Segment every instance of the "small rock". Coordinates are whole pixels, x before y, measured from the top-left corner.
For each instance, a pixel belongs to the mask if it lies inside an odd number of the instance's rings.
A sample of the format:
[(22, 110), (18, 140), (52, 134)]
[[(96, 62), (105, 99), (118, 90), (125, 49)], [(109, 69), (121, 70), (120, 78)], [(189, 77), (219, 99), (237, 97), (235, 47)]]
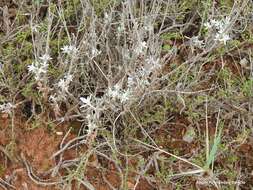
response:
[(58, 131), (57, 130), (56, 135), (61, 136), (63, 135), (63, 132), (62, 131)]
[(195, 133), (194, 128), (190, 127), (188, 127), (186, 132), (184, 136), (183, 135), (183, 140), (189, 143), (191, 143), (194, 139), (196, 134)]

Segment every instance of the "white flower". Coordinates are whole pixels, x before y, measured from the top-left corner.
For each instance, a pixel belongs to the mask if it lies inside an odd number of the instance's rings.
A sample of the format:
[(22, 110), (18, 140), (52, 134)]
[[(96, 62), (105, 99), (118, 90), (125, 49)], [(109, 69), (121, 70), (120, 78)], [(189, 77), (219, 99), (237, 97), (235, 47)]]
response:
[(141, 54), (147, 47), (147, 43), (144, 41), (142, 42), (138, 42), (137, 47), (135, 49), (135, 53), (137, 54)]
[(113, 98), (119, 98), (120, 97), (122, 92), (121, 87), (119, 84), (115, 84), (117, 85), (113, 85), (115, 86), (111, 88), (110, 86), (108, 90), (108, 95)]
[(73, 78), (73, 76), (72, 75), (68, 75), (63, 78), (65, 79), (60, 79), (60, 80), (57, 85), (63, 92), (68, 92), (69, 85)]
[(227, 28), (230, 23), (230, 18), (228, 17), (225, 18), (221, 20), (218, 20), (212, 19), (208, 22), (203, 25), (208, 29), (214, 28), (215, 29), (219, 32), (217, 33), (220, 33), (224, 32), (226, 28)]
[(36, 68), (33, 62), (32, 65), (28, 65), (28, 71), (31, 72), (35, 73), (37, 68), (37, 66)]
[(198, 40), (200, 39), (196, 36), (195, 36), (191, 38), (192, 45), (200, 48), (203, 47), (204, 43), (204, 41), (202, 40)]
[(136, 83), (135, 80), (136, 79), (132, 76), (128, 76), (127, 81), (127, 87), (129, 88), (133, 88)]
[(144, 65), (144, 68), (142, 68), (142, 72), (146, 73), (146, 75), (149, 75), (151, 72), (161, 68), (162, 66), (160, 63), (160, 59), (158, 58), (159, 59), (155, 59), (154, 57), (150, 57), (146, 59), (146, 63), (148, 63)]
[(34, 62), (30, 65), (28, 65), (28, 71), (33, 74), (35, 75), (35, 79), (38, 81), (42, 79), (44, 73), (45, 75), (47, 72), (48, 64), (45, 62), (41, 62), (43, 63), (36, 61)]
[(147, 48), (147, 43), (144, 41), (140, 43), (141, 47), (143, 48)]
[(106, 24), (110, 23), (111, 19), (111, 15), (108, 15), (105, 11), (104, 16), (104, 20), (105, 24)]
[(99, 55), (100, 53), (101, 55), (101, 51), (97, 50), (99, 49), (93, 48), (92, 47), (91, 54), (92, 58), (93, 58)]
[(223, 24), (222, 20), (218, 21), (213, 19), (211, 20), (210, 21), (211, 25), (217, 29), (220, 29), (221, 28)]
[(139, 78), (145, 78), (149, 76), (152, 71), (152, 65), (145, 65), (145, 67), (142, 67), (137, 70), (137, 72), (136, 72)]
[(219, 41), (224, 43), (226, 46), (226, 42), (231, 39), (229, 35), (230, 34), (227, 34), (226, 30), (230, 23), (230, 19), (231, 18), (227, 17), (223, 19), (218, 21), (213, 19), (209, 22), (204, 25), (208, 28), (213, 28), (217, 31), (216, 32), (214, 40), (216, 41)]
[(1, 105), (0, 106), (0, 112), (11, 114), (12, 108), (13, 110), (16, 106), (11, 103), (5, 103)]
[(108, 16), (107, 12), (104, 13), (104, 18), (107, 19), (109, 18), (109, 14)]
[(120, 24), (117, 28), (118, 33), (120, 33), (124, 31), (125, 29), (124, 25), (125, 24), (121, 23)]
[(97, 125), (95, 121), (96, 121), (96, 116), (94, 114), (88, 113), (87, 112), (86, 118), (88, 123), (87, 126), (88, 127), (87, 131), (87, 135), (90, 135), (94, 130), (95, 129), (97, 128)]
[(80, 97), (80, 99), (83, 105), (79, 108), (83, 108), (87, 106), (92, 107), (93, 107), (91, 103), (91, 96), (86, 97), (88, 98)]
[(212, 28), (212, 24), (210, 22), (206, 22), (205, 24), (204, 22), (204, 26), (208, 29)]
[(203, 24), (205, 25), (204, 26), (208, 29), (209, 29), (213, 28), (218, 29), (222, 28), (223, 24), (224, 24), (222, 20), (219, 21), (214, 19), (212, 19), (208, 22)]
[(217, 21), (213, 19), (211, 19), (211, 20), (205, 23), (204, 22), (204, 26), (208, 29), (210, 29), (217, 26), (218, 25), (218, 21)]
[(34, 32), (38, 32), (39, 25), (32, 25), (31, 28), (32, 31)]
[(161, 60), (159, 59), (160, 58), (156, 59), (153, 57), (148, 57), (150, 58), (146, 59), (147, 63), (151, 65), (159, 65), (160, 67), (159, 61)]
[(39, 57), (43, 63), (47, 63), (48, 61), (52, 59), (48, 54), (46, 54), (42, 55), (41, 57)]
[(60, 79), (60, 80), (57, 85), (61, 90), (66, 92), (67, 90), (68, 92), (68, 86), (64, 79)]
[(96, 130), (97, 126), (94, 122), (90, 121), (88, 121), (88, 126), (87, 124), (88, 128), (87, 133), (89, 136), (94, 130), (95, 128)]
[(45, 67), (39, 67), (38, 66), (37, 71), (39, 74), (45, 73), (43, 74), (47, 73), (47, 71)]
[(72, 82), (73, 78), (73, 75), (69, 74), (64, 77), (65, 79), (68, 83)]
[(153, 31), (153, 25), (151, 24), (147, 24), (149, 25), (144, 26), (144, 30), (149, 31)]
[(223, 29), (227, 27), (230, 23), (231, 22), (229, 17), (226, 17), (223, 21)]
[(145, 87), (150, 85), (150, 82), (146, 79), (142, 79), (138, 81), (140, 82), (139, 83), (140, 85)]
[(222, 26), (223, 25), (222, 21), (218, 21), (214, 19), (212, 19), (208, 22), (204, 23), (204, 26), (208, 29), (218, 29), (219, 30)]
[(116, 97), (120, 96), (120, 92), (119, 91), (115, 89), (109, 88), (108, 91), (108, 95), (113, 98), (118, 98)]
[(203, 25), (208, 29), (213, 28), (214, 28), (220, 32), (220, 33), (228, 26), (230, 22), (230, 18), (228, 17), (224, 18), (226, 19), (218, 20), (212, 19), (208, 22)]
[(58, 97), (57, 99), (56, 94), (52, 95), (49, 96), (49, 101), (54, 102), (52, 103), (56, 103), (58, 101)]
[(129, 100), (130, 92), (129, 90), (126, 91), (121, 89), (121, 86), (118, 84), (117, 84), (113, 87), (108, 89), (108, 96), (112, 98), (114, 98), (118, 100), (120, 100), (121, 103), (123, 103)]
[(129, 91), (125, 91), (125, 92), (121, 94), (120, 99), (121, 103), (123, 103), (127, 102), (130, 98), (130, 91), (128, 90)]
[(75, 46), (71, 45), (65, 45), (62, 49), (61, 47), (62, 52), (69, 55), (76, 54), (78, 50), (77, 49)]
[(225, 33), (217, 33), (215, 37), (215, 40), (218, 41), (225, 43), (223, 44), (226, 45), (226, 42), (231, 39), (229, 35)]
[(121, 90), (121, 86), (119, 84), (115, 84), (114, 87), (114, 88), (116, 91), (120, 91)]

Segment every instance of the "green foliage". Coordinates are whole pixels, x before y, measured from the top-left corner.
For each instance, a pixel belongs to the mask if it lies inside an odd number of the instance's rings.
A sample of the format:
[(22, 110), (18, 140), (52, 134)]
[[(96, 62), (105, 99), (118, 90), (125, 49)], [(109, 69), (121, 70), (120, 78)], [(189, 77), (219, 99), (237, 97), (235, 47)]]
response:
[(61, 71), (55, 67), (52, 67), (52, 66), (48, 68), (48, 74), (49, 74), (51, 79), (55, 79), (61, 76), (62, 76), (62, 71)]
[(187, 118), (191, 121), (200, 121), (198, 120), (202, 117), (203, 113), (199, 110), (198, 109), (199, 106), (204, 105), (205, 100), (205, 96), (198, 96), (194, 98), (185, 98), (185, 103), (187, 108), (184, 112), (187, 116)]
[(231, 49), (235, 48), (239, 46), (240, 46), (240, 45), (242, 42), (238, 40), (234, 39), (235, 40), (230, 40), (229, 44), (228, 44), (230, 48)]
[(66, 20), (75, 18), (76, 14), (76, 9), (77, 11), (76, 7), (79, 5), (80, 7), (80, 1), (78, 0), (73, 0), (69, 1), (66, 1), (66, 6), (64, 10), (64, 16)]
[(242, 83), (241, 90), (244, 95), (248, 97), (253, 97), (253, 79), (249, 79), (243, 82), (245, 83)]
[(205, 169), (208, 169), (213, 162), (214, 162), (218, 149), (219, 145), (220, 145), (221, 137), (222, 132), (224, 125), (222, 122), (218, 127), (219, 127), (218, 130), (218, 134), (214, 134), (216, 135), (213, 142), (213, 145), (210, 152), (208, 156), (208, 160), (206, 160)]
[(31, 36), (31, 30), (29, 28), (23, 31), (21, 31), (16, 34), (15, 41), (18, 43), (22, 44), (23, 42), (24, 41), (29, 39), (27, 38)]
[(6, 98), (2, 95), (0, 95), (0, 101), (1, 103), (6, 101)]
[(98, 16), (102, 16), (102, 13), (105, 12), (107, 11), (105, 10), (111, 6), (109, 5), (112, 5), (118, 1), (119, 0), (91, 0), (91, 2), (94, 8), (96, 13)]
[(197, 0), (194, 0), (190, 1), (181, 1), (181, 3), (179, 5), (179, 9), (180, 11), (184, 11), (184, 12), (191, 9), (196, 8), (196, 6), (197, 6), (199, 1)]
[[(228, 156), (227, 159), (228, 163), (231, 164), (232, 168), (234, 166), (232, 165), (238, 161), (238, 157), (236, 155), (232, 154)], [(230, 173), (231, 172), (227, 173), (230, 174)]]
[(143, 125), (147, 125), (155, 122), (162, 123), (164, 120), (165, 122), (166, 112), (167, 110), (162, 106), (157, 106), (157, 108), (154, 108), (156, 109), (150, 111), (150, 112), (148, 111), (143, 114), (141, 118), (141, 121)]
[(1, 163), (0, 165), (0, 176), (2, 176), (5, 172), (5, 168)]
[(159, 171), (158, 171), (155, 173), (156, 177), (164, 183), (167, 183), (169, 180), (169, 175), (171, 175), (172, 174), (170, 170), (168, 168), (168, 163), (167, 165), (168, 159), (162, 155), (160, 155), (159, 158)]
[(230, 11), (234, 4), (234, 0), (222, 0), (218, 3), (220, 3), (220, 7), (221, 7), (223, 11), (228, 12)]
[(56, 54), (57, 56), (60, 50), (60, 47), (62, 47), (66, 44), (68, 44), (68, 37), (65, 35), (58, 39), (59, 38), (55, 38), (51, 39), (49, 43), (51, 54), (56, 56)]
[(171, 50), (172, 48), (172, 46), (167, 44), (163, 45), (162, 49), (167, 52)]
[(201, 152), (194, 156), (196, 156), (196, 157), (192, 159), (192, 163), (193, 162), (196, 164), (200, 166), (204, 166), (206, 162), (205, 152), (203, 151), (201, 151)]
[(50, 132), (55, 133), (56, 131), (56, 124), (52, 122), (50, 122), (47, 124), (47, 128)]
[(36, 102), (36, 100), (38, 101), (40, 97), (40, 96), (37, 90), (35, 92), (33, 85), (34, 87), (34, 82), (32, 81), (30, 82), (28, 82), (24, 87), (21, 92), (24, 97), (29, 98), (33, 98)]
[(12, 57), (16, 49), (16, 48), (13, 43), (8, 43), (4, 45), (2, 49), (2, 55), (5, 59), (6, 58)]
[(247, 31), (246, 29), (245, 31), (241, 33), (241, 36), (243, 41), (247, 41), (249, 43), (253, 43), (253, 35), (251, 29), (250, 31), (250, 27)]
[(8, 153), (11, 158), (14, 158), (15, 156), (15, 154), (17, 150), (17, 145), (15, 141), (13, 140), (15, 139), (12, 139), (9, 144), (6, 145), (5, 149)]
[[(208, 80), (209, 75), (205, 79), (205, 73), (201, 73), (200, 67), (193, 64), (182, 64), (186, 59), (192, 60), (201, 50), (192, 52), (184, 40), (189, 41), (180, 33), (184, 27), (179, 27), (160, 36), (159, 40), (165, 44), (162, 47), (162, 55), (168, 53), (168, 59), (169, 69), (174, 71), (157, 79), (157, 81), (161, 81), (162, 85), (147, 90), (161, 91), (166, 98), (156, 97), (144, 103), (139, 110), (139, 107), (135, 105), (129, 108), (136, 115), (138, 122), (127, 113), (118, 119), (115, 140), (111, 131), (112, 124), (114, 120), (113, 115), (117, 115), (120, 111), (127, 111), (128, 107), (116, 110), (113, 114), (109, 113), (101, 113), (101, 118), (107, 122), (102, 123), (97, 132), (97, 136), (102, 138), (97, 140), (95, 147), (99, 147), (102, 139), (106, 141), (110, 146), (109, 150), (107, 155), (121, 167), (125, 156), (119, 155), (111, 144), (115, 141), (121, 153), (131, 153), (136, 150), (131, 149), (131, 145), (126, 145), (129, 139), (138, 137), (141, 141), (151, 145), (152, 141), (141, 133), (140, 124), (146, 131), (146, 128), (156, 126), (158, 127), (168, 121), (168, 117), (181, 114), (182, 117), (186, 117), (194, 127), (206, 117), (204, 107), (207, 96), (208, 102), (208, 118), (212, 117), (213, 109), (219, 105), (223, 105), (223, 99), (236, 102), (238, 96), (245, 98), (253, 97), (253, 79), (248, 77), (237, 76), (227, 67), (209, 74), (215, 78), (215, 84), (218, 88), (211, 91), (191, 95), (187, 94), (182, 94), (181, 102), (178, 94), (166, 94), (167, 90), (172, 90), (177, 89), (177, 84), (181, 84), (186, 89), (203, 89), (202, 82)], [(15, 23), (19, 29), (13, 37), (4, 42), (0, 47), (1, 57), (6, 62), (4, 72), (7, 77), (3, 80), (12, 91), (21, 93), (21, 100), (19, 99), (15, 102), (22, 102), (23, 99), (28, 100), (33, 100), (36, 104), (40, 104), (46, 112), (48, 107), (48, 101), (45, 105), (41, 105), (42, 99), (41, 94), (38, 90), (33, 77), (27, 76), (27, 66), (31, 64), (34, 60), (34, 49), (40, 53), (44, 50), (46, 42), (45, 38), (48, 31), (48, 16), (37, 21), (35, 17), (34, 23), (38, 23), (38, 32), (41, 38), (37, 45), (32, 43), (29, 21), (26, 15), (27, 10), (21, 8), (17, 12)], [(71, 37), (74, 45), (76, 39), (78, 43), (85, 37), (92, 38), (90, 34), (82, 36), (82, 33), (87, 29), (92, 17), (88, 15), (84, 19), (81, 12), (82, 8), (80, 4), (81, 0), (69, 0), (62, 3), (62, 11), (55, 3), (50, 3), (50, 9), (53, 14), (53, 27), (50, 34), (49, 45), (49, 54), (53, 58), (50, 62), (47, 72), (48, 78), (48, 87), (52, 88), (52, 95), (56, 91), (53, 87), (60, 77), (64, 76), (67, 69), (65, 65), (59, 68), (59, 61), (71, 58), (60, 52), (60, 48), (70, 43), (66, 32), (69, 26), (73, 27), (77, 26), (76, 30), (83, 28), (80, 33), (80, 30)], [(223, 17), (220, 14), (209, 16), (213, 3), (211, 0), (203, 1), (194, 0), (192, 1), (181, 1), (168, 8), (168, 12), (158, 15), (157, 20), (154, 24), (155, 31), (161, 24), (161, 17), (167, 14), (167, 18), (175, 18), (175, 22), (181, 24), (188, 20), (193, 12), (197, 12), (200, 17), (191, 24), (185, 26), (191, 30), (192, 25), (199, 26), (200, 22)], [(239, 157), (232, 155), (228, 152), (228, 147), (221, 143), (221, 139), (223, 127), (223, 123), (221, 123), (215, 138), (212, 143), (211, 150), (206, 161), (206, 159), (202, 144), (197, 148), (197, 154), (191, 156), (193, 162), (208, 169), (216, 158), (218, 150), (224, 152), (229, 157), (226, 161), (229, 169), (226, 175), (231, 179), (235, 178), (235, 172), (230, 172), (233, 164), (237, 164)], [(86, 89), (93, 87), (88, 81), (82, 86), (78, 86), (81, 80), (86, 80), (86, 78), (95, 76), (94, 84), (97, 83), (96, 79), (101, 77), (99, 72), (91, 59), (87, 67), (91, 69), (86, 73), (85, 69), (79, 72), (80, 76), (76, 76), (74, 70), (79, 70), (79, 63), (73, 63), (70, 73), (74, 72), (75, 77), (81, 79), (73, 82), (82, 93), (77, 96), (71, 90), (71, 100), (66, 100), (69, 107), (75, 107), (71, 110), (67, 110), (68, 114), (73, 114), (77, 109), (81, 116), (87, 116), (78, 110), (79, 105), (78, 103), (79, 95), (86, 94)], [(113, 75), (122, 57), (117, 52), (121, 43), (117, 43), (117, 47), (110, 52), (111, 48), (110, 39), (103, 45), (103, 31), (95, 37), (98, 37), (97, 46), (103, 50), (105, 45), (110, 54), (105, 56), (110, 62), (97, 61), (99, 67), (105, 74), (110, 73), (108, 83), (119, 81), (121, 72), (117, 73), (117, 80)], [(253, 42), (253, 37), (250, 28), (246, 28), (237, 39), (231, 40), (225, 47), (221, 44), (219, 47), (197, 59), (196, 65), (204, 64), (218, 58), (239, 47), (245, 42), (249, 43)], [(159, 170), (154, 174), (161, 182), (166, 183), (171, 180), (169, 176), (172, 174), (169, 163), (177, 164), (177, 158), (173, 157), (168, 158), (160, 154), (158, 159)], [(98, 24), (95, 29), (100, 32), (101, 27), (100, 19), (115, 3), (122, 2), (117, 0), (91, 0)], [(75, 178), (81, 179), (91, 153), (87, 150), (87, 155), (83, 154), (77, 169), (69, 168), (69, 181)], [(216, 6), (215, 11), (221, 11), (222, 14), (226, 15), (233, 5), (233, 0), (221, 0)], [(194, 143), (201, 143), (201, 139), (197, 139), (194, 129), (192, 130), (186, 129), (184, 137), (190, 138), (194, 137)], [(169, 139), (165, 139), (163, 135), (155, 137), (152, 132), (152, 137), (157, 144), (165, 145)], [(79, 49), (78, 59), (86, 60), (87, 56), (90, 52), (81, 52), (86, 48), (91, 46), (85, 45)], [(141, 153), (137, 168), (140, 172), (144, 168), (147, 160)], [(32, 121), (30, 130), (42, 126), (42, 122), (37, 121), (38, 117)], [(56, 124), (49, 122), (44, 126), (52, 132), (56, 132)], [(45, 1), (37, 0), (33, 0), (31, 7), (39, 8)], [(80, 125), (75, 126), (71, 124), (68, 126), (73, 128), (71, 133), (77, 135), (80, 131)], [(134, 44), (134, 40), (131, 36), (124, 39), (126, 46)], [(127, 183), (129, 164), (123, 170), (125, 183)], [(207, 39), (205, 35), (208, 29), (200, 28), (201, 39)], [(178, 50), (176, 55), (170, 54), (174, 41)], [(58, 13), (63, 13), (66, 21), (67, 28), (63, 29), (65, 27)], [(180, 150), (174, 149), (169, 151), (167, 147), (163, 148), (169, 152), (179, 155)], [(135, 7), (133, 15), (138, 15), (142, 11), (140, 7)], [(99, 92), (108, 87), (99, 84), (96, 90)], [(183, 189), (181, 181), (176, 181), (176, 185), (178, 189)], [(0, 97), (0, 102), (4, 102), (8, 98), (1, 94)], [(110, 27), (110, 32), (116, 29), (117, 22)], [(15, 143), (8, 146), (11, 151), (15, 150)], [(148, 46), (147, 51), (151, 53), (157, 51)], [(185, 104), (185, 109), (179, 113), (182, 102)], [(4, 168), (0, 164), (0, 175), (4, 172)], [(131, 21), (125, 32), (126, 34), (131, 28)], [(149, 37), (133, 34), (140, 37), (141, 40)], [(142, 61), (141, 55), (134, 64), (140, 64), (137, 61)], [(107, 107), (107, 102), (100, 105), (102, 107)], [(119, 10), (114, 10), (113, 14), (118, 14)], [(165, 26), (170, 25), (165, 18)], [(203, 77), (203, 81), (198, 82), (199, 78)], [(237, 138), (245, 138), (250, 134), (246, 134), (245, 136)], [(116, 57), (117, 63), (114, 63), (114, 56)], [(92, 40), (94, 39), (87, 39), (87, 43)], [(126, 78), (129, 73), (124, 73)], [(165, 6), (161, 10), (167, 10)], [(171, 17), (172, 13), (177, 13)], [(24, 28), (19, 26), (24, 24)], [(152, 102), (155, 98), (157, 102)], [(224, 167), (219, 169), (224, 171)], [(98, 98), (93, 102), (99, 101)], [(0, 38), (5, 37), (2, 34)], [(104, 149), (98, 149), (99, 152)]]
[(31, 124), (31, 127), (25, 129), (28, 131), (29, 131), (33, 130), (42, 126), (40, 122), (36, 120), (33, 120)]
[(173, 40), (171, 39), (175, 40), (179, 40), (184, 38), (183, 37), (179, 32), (167, 32), (169, 33), (162, 34), (161, 37), (162, 40)]
[(48, 27), (47, 23), (48, 25), (47, 21), (44, 21), (40, 23), (36, 28), (38, 31), (38, 33), (45, 34), (43, 33), (47, 33)]
[(26, 23), (27, 19), (26, 15), (25, 17), (25, 12), (21, 10), (18, 10), (16, 14), (16, 19), (17, 25), (21, 25)]
[(24, 41), (24, 43), (22, 45), (22, 50), (20, 50), (20, 56), (29, 57), (27, 58), (32, 57), (33, 51), (33, 44), (32, 43), (28, 41)]
[(43, 0), (32, 0), (32, 3), (36, 5), (40, 5), (45, 1)]
[(218, 94), (222, 97), (230, 97), (234, 95), (234, 92), (238, 91), (238, 89), (239, 79), (234, 75), (233, 74), (228, 68), (223, 68), (225, 69), (220, 70), (217, 75), (218, 80), (220, 84), (221, 86), (222, 84), (222, 88), (219, 89)]

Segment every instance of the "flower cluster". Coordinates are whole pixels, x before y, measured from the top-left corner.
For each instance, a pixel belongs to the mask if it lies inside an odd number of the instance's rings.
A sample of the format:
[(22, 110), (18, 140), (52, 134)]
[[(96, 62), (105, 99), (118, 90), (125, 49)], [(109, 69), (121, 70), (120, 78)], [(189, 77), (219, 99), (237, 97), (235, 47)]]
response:
[(138, 55), (144, 52), (147, 48), (147, 43), (144, 41), (139, 41), (136, 45), (135, 50), (134, 50), (137, 55)]
[(137, 71), (128, 76), (128, 78), (127, 82), (128, 88), (132, 89), (138, 86), (139, 87), (145, 87), (149, 86), (150, 83), (148, 79), (149, 79), (150, 75), (156, 71), (162, 68), (162, 66), (160, 62), (160, 59), (157, 59), (152, 56), (151, 56), (145, 60), (145, 64), (141, 67), (137, 69)]
[(100, 53), (101, 55), (101, 51), (100, 51), (96, 48), (92, 47), (91, 50), (91, 59), (92, 59), (99, 55)]
[(226, 46), (226, 42), (231, 39), (231, 38), (227, 32), (226, 31), (226, 30), (230, 23), (230, 20), (227, 16), (225, 19), (219, 20), (212, 19), (208, 22), (204, 24), (205, 27), (210, 30), (211, 28), (211, 30), (215, 30), (216, 32), (215, 37), (215, 41), (219, 41), (224, 43)]
[(150, 73), (155, 71), (156, 70), (161, 69), (162, 65), (160, 64), (160, 60), (158, 57), (157, 59), (152, 56), (151, 56), (145, 60), (146, 62), (146, 64), (145, 64), (143, 69), (145, 69), (149, 76)]
[(218, 31), (222, 31), (223, 30), (230, 24), (230, 20), (229, 17), (224, 18), (226, 19), (218, 20), (212, 19), (208, 22), (203, 25), (208, 29), (214, 28), (218, 30)]
[(39, 57), (39, 60), (34, 62), (30, 65), (28, 67), (28, 71), (33, 74), (35, 75), (35, 80), (38, 81), (42, 80), (43, 76), (47, 73), (48, 65), (48, 60), (49, 62), (52, 58), (47, 54), (42, 55), (44, 56)]
[(195, 37), (192, 37), (190, 41), (192, 45), (198, 48), (202, 48), (203, 47), (205, 43), (204, 40), (200, 40), (198, 36), (193, 36)]
[(113, 86), (108, 88), (108, 90), (106, 94), (109, 98), (113, 100), (117, 100), (121, 103), (123, 104), (127, 104), (131, 102), (135, 99), (135, 94), (139, 94), (139, 92), (145, 90), (150, 84), (150, 76), (155, 73), (159, 68), (160, 70), (162, 66), (159, 59), (154, 56), (149, 56), (145, 61), (143, 65), (132, 72), (128, 74), (126, 84), (127, 82), (126, 87), (124, 90), (122, 87), (119, 83)]
[(95, 121), (96, 121), (96, 119), (95, 115), (91, 114), (87, 114), (86, 118), (87, 120), (87, 124), (88, 122), (87, 127), (88, 127), (87, 131), (87, 135), (90, 135), (97, 127), (97, 125)]
[(100, 113), (100, 109), (97, 108), (98, 104), (93, 103), (92, 101), (92, 97), (91, 95), (87, 97), (80, 97), (81, 104), (80, 109), (82, 109), (85, 113), (86, 111), (86, 115), (87, 127), (88, 127), (86, 131), (88, 136), (89, 135), (97, 128), (97, 121), (99, 121)]
[(128, 88), (134, 90), (136, 88), (144, 88), (148, 86), (149, 86), (150, 83), (148, 79), (148, 71), (143, 68), (139, 69), (138, 69), (136, 73), (132, 73), (132, 74), (128, 76), (127, 83)]
[(226, 42), (230, 40), (231, 39), (229, 35), (225, 33), (217, 33), (215, 37), (215, 40), (218, 41), (225, 43), (224, 44), (225, 46), (226, 44)]
[(120, 85), (118, 84), (115, 85), (115, 86), (111, 88), (111, 87), (109, 88), (107, 93), (109, 97), (113, 98), (114, 99), (119, 99), (121, 103), (124, 103), (129, 100), (129, 99), (131, 95), (130, 91), (129, 90), (125, 90), (121, 89)]
[(68, 92), (68, 87), (69, 89), (70, 82), (72, 82), (73, 78), (73, 76), (69, 74), (69, 75), (64, 76), (64, 78), (59, 80), (58, 84), (57, 85), (63, 93), (64, 93)]
[(86, 97), (88, 98), (82, 97), (80, 97), (80, 98), (82, 105), (80, 108), (82, 109), (83, 108), (88, 107), (92, 107), (93, 109), (93, 106), (91, 102), (91, 96)]
[(112, 15), (107, 13), (106, 11), (104, 14), (104, 23), (107, 24), (111, 23), (112, 17)]
[(11, 114), (12, 111), (15, 107), (16, 106), (11, 103), (2, 103), (4, 104), (0, 104), (0, 112)]
[(75, 55), (78, 51), (76, 47), (72, 45), (65, 45), (65, 46), (61, 48), (62, 52), (65, 54), (71, 55)]
[(123, 23), (121, 22), (117, 28), (118, 33), (116, 34), (119, 35), (121, 33), (125, 31), (125, 27)]

